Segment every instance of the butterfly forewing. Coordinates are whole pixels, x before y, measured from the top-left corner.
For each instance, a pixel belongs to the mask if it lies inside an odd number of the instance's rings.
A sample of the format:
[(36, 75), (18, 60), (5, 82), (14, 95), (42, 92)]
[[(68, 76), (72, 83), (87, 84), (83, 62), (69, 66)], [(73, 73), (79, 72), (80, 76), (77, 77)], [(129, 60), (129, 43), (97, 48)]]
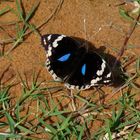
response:
[(62, 79), (63, 81), (67, 79), (71, 74), (75, 68), (75, 64), (77, 61), (77, 55), (79, 47), (79, 43), (73, 39), (65, 36), (63, 35), (53, 34), (55, 35), (44, 35), (42, 38), (43, 42), (43, 46), (44, 46), (47, 52), (47, 63), (46, 65), (48, 69), (51, 73), (51, 74), (56, 75), (53, 78), (55, 77), (55, 81), (58, 77), (58, 79)]

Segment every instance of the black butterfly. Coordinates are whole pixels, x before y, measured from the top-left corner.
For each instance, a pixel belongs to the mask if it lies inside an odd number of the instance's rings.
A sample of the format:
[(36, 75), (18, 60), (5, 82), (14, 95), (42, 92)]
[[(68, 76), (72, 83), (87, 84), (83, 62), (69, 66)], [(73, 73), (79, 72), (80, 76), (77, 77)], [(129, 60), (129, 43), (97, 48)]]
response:
[(80, 42), (72, 38), (65, 35), (59, 34), (47, 34), (42, 36), (42, 43), (47, 53), (47, 57), (46, 66), (48, 70), (51, 74), (55, 81), (62, 81), (65, 83), (66, 87), (70, 89), (74, 89), (74, 88), (82, 90), (90, 88), (92, 86), (97, 86), (101, 84), (105, 84), (110, 83), (112, 78), (112, 74), (105, 60), (100, 57), (97, 53), (90, 51), (87, 50), (86, 47), (81, 46)]

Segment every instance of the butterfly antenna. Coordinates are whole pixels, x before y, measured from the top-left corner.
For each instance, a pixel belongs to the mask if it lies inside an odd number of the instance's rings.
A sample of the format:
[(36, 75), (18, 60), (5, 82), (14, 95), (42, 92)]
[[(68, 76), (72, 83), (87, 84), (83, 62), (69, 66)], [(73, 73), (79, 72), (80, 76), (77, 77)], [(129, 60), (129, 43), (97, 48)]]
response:
[(106, 24), (100, 25), (100, 26), (96, 31), (92, 31), (94, 32), (92, 36), (90, 36), (89, 41), (93, 39), (103, 28), (108, 27), (112, 27), (112, 24), (114, 23), (110, 22), (108, 23), (104, 23)]
[(85, 45), (87, 50), (88, 50), (88, 45), (87, 41), (88, 39), (86, 26), (86, 19), (84, 15), (84, 28), (85, 38), (84, 36), (85, 40), (84, 45)]

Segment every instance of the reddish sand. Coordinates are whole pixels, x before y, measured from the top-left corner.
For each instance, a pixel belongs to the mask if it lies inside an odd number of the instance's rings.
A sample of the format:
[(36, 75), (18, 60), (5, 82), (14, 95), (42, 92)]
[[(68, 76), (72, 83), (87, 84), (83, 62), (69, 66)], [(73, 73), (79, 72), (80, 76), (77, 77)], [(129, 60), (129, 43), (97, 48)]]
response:
[[(112, 48), (116, 48), (118, 49), (122, 47), (125, 37), (125, 33), (129, 31), (130, 26), (130, 22), (122, 18), (119, 14), (119, 9), (116, 5), (121, 3), (123, 1), (107, 0), (65, 0), (58, 10), (48, 22), (39, 29), (41, 34), (56, 33), (64, 34), (81, 38), (85, 39), (89, 41), (97, 47), (95, 48), (100, 48), (100, 46), (105, 46), (104, 52), (110, 54), (115, 57), (117, 55)], [(44, 65), (46, 58), (44, 49), (41, 45), (40, 36), (34, 33), (32, 33), (26, 37), (23, 43), (19, 44), (17, 48), (10, 52), (8, 56), (0, 57), (0, 77), (2, 74), (2, 81), (5, 85), (11, 82), (19, 82), (19, 78), (18, 73), (20, 73), (23, 78), (25, 73), (30, 84), (32, 76), (34, 70), (37, 74), (40, 70), (39, 79), (41, 81), (46, 80), (44, 81), (52, 80), (52, 77), (48, 73)], [(42, 0), (36, 12), (31, 21), (31, 23), (37, 26), (45, 22), (50, 16), (54, 11), (58, 5), (59, 0)], [(0, 42), (5, 41), (9, 38), (8, 34), (15, 38), (16, 32), (15, 25), (5, 25), (10, 22), (18, 21), (18, 18), (11, 12), (9, 12), (0, 17), (0, 25), (6, 30), (4, 31), (0, 29)], [(138, 47), (136, 48), (128, 49), (123, 56), (138, 56), (140, 53), (140, 38), (140, 28), (138, 27), (134, 32), (128, 43), (133, 45)], [(27, 14), (35, 2), (35, 0), (30, 1), (26, 0), (22, 2)], [(17, 84), (11, 91), (14, 95), (17, 99), (21, 94), (21, 84)], [(108, 95), (106, 99), (110, 99), (114, 87), (106, 86), (101, 89)], [(8, 5), (16, 10), (15, 2), (4, 2), (0, 2), (0, 10)], [(85, 97), (92, 96), (94, 89), (89, 89), (91, 90), (82, 91), (81, 95)], [(97, 121), (96, 127), (92, 128), (92, 132), (98, 129), (101, 124)], [(5, 51), (12, 47), (12, 43), (5, 45)], [(114, 99), (122, 94), (118, 93), (114, 97)], [(97, 94), (97, 100), (99, 99), (98, 94)], [(112, 58), (108, 58), (109, 61)], [(80, 107), (80, 103), (77, 103)], [(56, 94), (59, 95), (59, 93)]]

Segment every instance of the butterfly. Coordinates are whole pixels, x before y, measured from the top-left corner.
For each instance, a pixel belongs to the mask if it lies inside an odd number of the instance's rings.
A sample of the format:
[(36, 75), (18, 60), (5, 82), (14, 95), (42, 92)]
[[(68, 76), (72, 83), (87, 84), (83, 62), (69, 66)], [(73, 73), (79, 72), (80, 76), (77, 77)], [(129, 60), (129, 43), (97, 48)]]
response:
[(63, 81), (68, 89), (75, 89), (83, 90), (88, 89), (93, 86), (97, 86), (110, 83), (112, 78), (112, 73), (106, 61), (100, 56), (96, 53), (92, 51), (90, 51), (83, 45), (81, 45), (81, 42), (71, 37), (61, 34), (46, 34), (41, 37), (42, 44), (46, 51), (47, 60), (46, 61), (46, 66), (49, 72), (52, 76), (55, 81)]

